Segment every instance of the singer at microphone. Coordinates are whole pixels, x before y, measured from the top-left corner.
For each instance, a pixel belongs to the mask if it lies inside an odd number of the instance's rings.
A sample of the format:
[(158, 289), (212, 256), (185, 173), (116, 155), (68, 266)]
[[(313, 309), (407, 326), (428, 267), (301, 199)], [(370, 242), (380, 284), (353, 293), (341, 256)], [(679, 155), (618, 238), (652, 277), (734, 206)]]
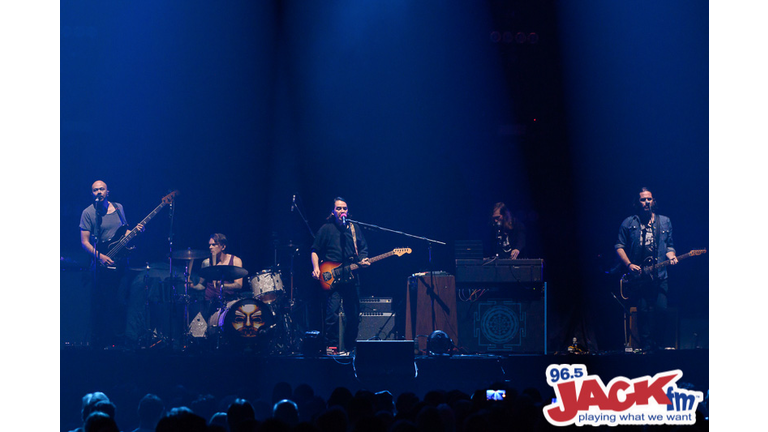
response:
[[(84, 279), (85, 289), (91, 299), (90, 322), (91, 333), (89, 343), (93, 349), (103, 349), (111, 346), (126, 345), (125, 334), (126, 322), (124, 313), (122, 319), (116, 318), (115, 309), (121, 307), (120, 287), (126, 274), (124, 262), (119, 255), (110, 256), (111, 244), (119, 239), (124, 227), (127, 229), (127, 221), (124, 208), (120, 203), (108, 201), (110, 194), (105, 181), (97, 180), (90, 187), (91, 204), (84, 208), (80, 216), (79, 228), (81, 248), (92, 257), (94, 266)], [(142, 225), (138, 223), (137, 228), (143, 229)]]
[[(328, 280), (325, 275), (330, 273), (330, 269), (339, 268), (339, 272), (330, 286), (323, 289), (325, 304), (323, 333), (327, 353), (349, 352), (354, 350), (358, 334), (360, 307), (359, 303), (360, 281), (357, 270), (350, 268), (353, 263), (360, 269), (372, 265), (368, 256), (368, 245), (363, 233), (354, 222), (348, 220), (348, 203), (343, 197), (335, 197), (332, 202), (331, 213), (318, 231), (311, 248), (312, 277), (322, 283)], [(345, 323), (342, 336), (339, 332), (339, 313), (343, 305)]]

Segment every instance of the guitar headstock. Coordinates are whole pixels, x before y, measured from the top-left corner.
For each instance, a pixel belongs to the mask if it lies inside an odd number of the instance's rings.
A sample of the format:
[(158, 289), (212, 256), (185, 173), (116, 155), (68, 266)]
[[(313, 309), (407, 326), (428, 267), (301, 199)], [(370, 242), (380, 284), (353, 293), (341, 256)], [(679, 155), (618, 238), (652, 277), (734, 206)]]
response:
[(706, 249), (702, 249), (700, 250), (692, 250), (689, 254), (692, 256), (696, 256), (701, 255), (707, 252), (707, 250)]
[(170, 204), (180, 192), (177, 190), (175, 190), (164, 197), (163, 196), (162, 202), (165, 204)]
[(398, 256), (401, 256), (405, 254), (409, 254), (413, 251), (409, 248), (397, 248), (393, 250), (393, 253)]

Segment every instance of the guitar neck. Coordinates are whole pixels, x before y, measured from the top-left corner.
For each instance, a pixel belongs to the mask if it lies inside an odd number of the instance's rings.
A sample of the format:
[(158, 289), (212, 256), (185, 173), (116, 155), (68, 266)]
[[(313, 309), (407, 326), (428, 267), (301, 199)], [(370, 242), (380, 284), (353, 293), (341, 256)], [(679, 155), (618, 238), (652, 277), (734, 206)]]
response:
[[(657, 264), (653, 266), (653, 270), (657, 269), (670, 265), (671, 261), (667, 260), (665, 261)], [(675, 257), (680, 261), (691, 256), (691, 252)]]
[[(370, 257), (368, 262), (373, 263), (377, 261), (391, 256), (395, 254), (394, 250), (389, 252), (385, 253), (371, 258)], [(349, 269), (351, 270), (355, 270), (359, 268), (360, 267), (358, 264), (354, 263), (349, 265)]]
[[(137, 226), (126, 234), (114, 248), (107, 253), (107, 256), (112, 259), (139, 233)], [(137, 225), (145, 225), (161, 211), (167, 204), (166, 202), (162, 202), (148, 215)]]

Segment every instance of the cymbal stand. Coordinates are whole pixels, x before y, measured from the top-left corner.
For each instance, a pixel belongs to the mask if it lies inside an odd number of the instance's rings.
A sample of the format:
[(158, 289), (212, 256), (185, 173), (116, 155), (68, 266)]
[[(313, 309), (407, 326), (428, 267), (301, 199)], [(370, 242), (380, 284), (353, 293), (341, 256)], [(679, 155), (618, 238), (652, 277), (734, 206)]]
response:
[(176, 284), (174, 283), (173, 252), (173, 238), (174, 236), (173, 227), (175, 207), (173, 199), (169, 205), (169, 220), (170, 218), (168, 239), (169, 245), (169, 277), (168, 279), (170, 284), (171, 294), (171, 307), (169, 329), (169, 345), (173, 350), (174, 344), (174, 325), (176, 318)]
[(139, 346), (141, 347), (143, 342), (148, 347), (148, 343), (151, 339), (153, 332), (151, 328), (150, 305), (149, 265), (149, 263), (146, 263), (146, 269), (143, 276), (144, 284), (144, 323), (143, 334), (139, 338)]
[(189, 307), (191, 300), (190, 292), (189, 289), (191, 285), (191, 270), (194, 260), (190, 260), (185, 264), (184, 273), (184, 293), (183, 297), (184, 309), (184, 330), (183, 334), (188, 338), (190, 334), (190, 324)]

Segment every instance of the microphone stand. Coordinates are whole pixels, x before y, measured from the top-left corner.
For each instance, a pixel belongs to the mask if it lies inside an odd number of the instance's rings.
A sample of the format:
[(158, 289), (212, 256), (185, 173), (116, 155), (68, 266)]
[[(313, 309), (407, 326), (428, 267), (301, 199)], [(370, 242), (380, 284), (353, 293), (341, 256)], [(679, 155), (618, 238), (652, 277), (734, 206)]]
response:
[[(174, 281), (173, 256), (173, 239), (174, 235), (173, 228), (175, 204), (172, 200), (169, 205), (169, 215), (170, 223), (168, 239), (169, 245), (169, 275), (168, 279), (171, 291), (171, 307), (169, 331), (169, 345), (173, 350), (174, 342), (174, 324), (176, 320), (177, 299), (176, 286)], [(185, 305), (184, 318), (186, 324), (187, 320), (187, 310)]]
[(441, 241), (432, 239), (422, 236), (415, 235), (396, 230), (391, 229), (350, 219), (346, 219), (349, 222), (355, 223), (365, 228), (383, 231), (417, 239), (427, 242), (428, 256), (428, 264), (430, 276), (431, 289), (432, 293), (430, 295), (432, 314), (432, 331), (436, 330), (435, 325), (436, 317), (435, 319), (434, 308), (435, 297), (434, 290), (434, 273), (432, 255), (432, 244), (446, 245), (446, 243)]
[(351, 219), (347, 219), (348, 222), (352, 222), (364, 227), (393, 233), (417, 239), (422, 240), (428, 242), (429, 246), (429, 258), (431, 263), (431, 246), (434, 242), (434, 244), (446, 245), (446, 243), (441, 241), (436, 240), (427, 238), (427, 237), (415, 235), (371, 224), (366, 223)]
[[(96, 222), (95, 220), (94, 240), (93, 245), (94, 249), (93, 254), (93, 262), (91, 268), (91, 298), (93, 299), (92, 293), (100, 291), (99, 280), (99, 273), (101, 265), (100, 258), (100, 253), (98, 249), (101, 238), (101, 232), (102, 216), (100, 212), (99, 205), (102, 201), (98, 200), (94, 204)], [(93, 327), (98, 324), (91, 322), (90, 324), (91, 342), (95, 341), (93, 335), (95, 331)], [(91, 309), (95, 307), (92, 304)]]

